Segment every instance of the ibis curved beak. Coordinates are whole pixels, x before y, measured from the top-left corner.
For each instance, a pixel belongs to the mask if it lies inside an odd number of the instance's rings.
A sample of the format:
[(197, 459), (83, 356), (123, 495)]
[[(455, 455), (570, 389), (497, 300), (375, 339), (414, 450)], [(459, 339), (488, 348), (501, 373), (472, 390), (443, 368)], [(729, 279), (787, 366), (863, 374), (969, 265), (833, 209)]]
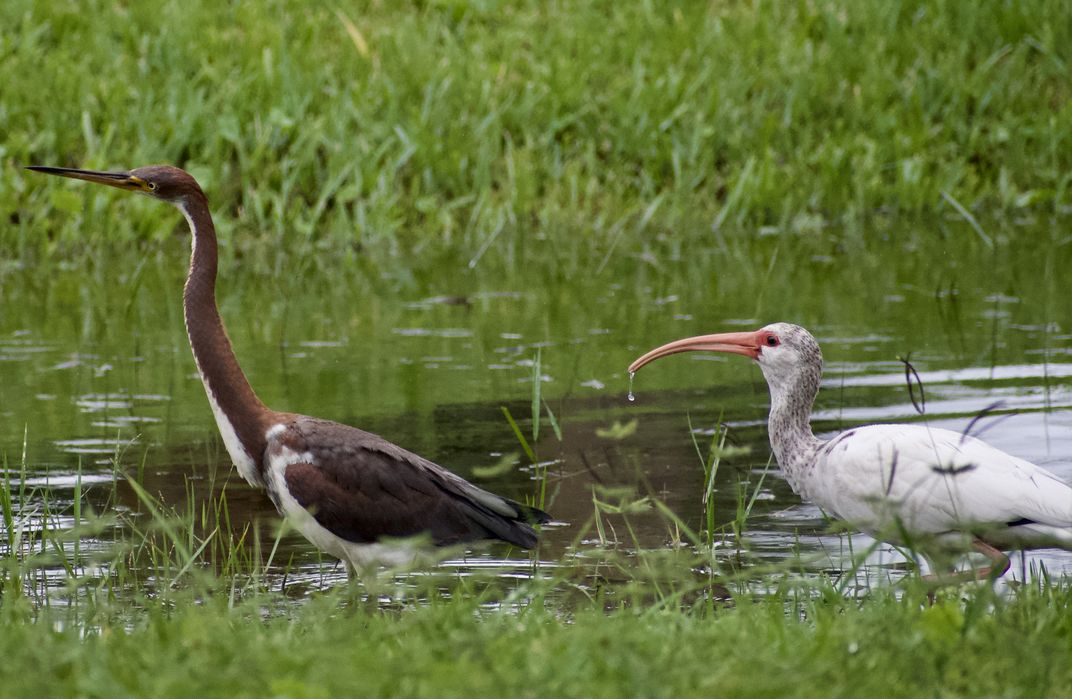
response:
[(114, 172), (96, 171), (44, 166), (26, 166), (27, 170), (103, 184), (129, 191), (146, 191), (147, 187), (146, 181), (128, 172)]
[(673, 354), (690, 351), (711, 351), (743, 355), (758, 360), (762, 346), (759, 331), (753, 332), (723, 333), (698, 336), (674, 341), (651, 350), (634, 361), (629, 367), (629, 372), (634, 373), (653, 360)]

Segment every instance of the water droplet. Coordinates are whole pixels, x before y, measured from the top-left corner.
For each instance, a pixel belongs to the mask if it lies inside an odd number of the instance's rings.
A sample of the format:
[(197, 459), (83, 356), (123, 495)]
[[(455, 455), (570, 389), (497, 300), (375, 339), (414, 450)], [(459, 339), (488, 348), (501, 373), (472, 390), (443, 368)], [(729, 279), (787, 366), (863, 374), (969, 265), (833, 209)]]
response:
[(627, 397), (630, 402), (635, 402), (635, 397), (633, 391), (633, 382), (636, 372), (630, 370), (629, 375), (629, 384)]

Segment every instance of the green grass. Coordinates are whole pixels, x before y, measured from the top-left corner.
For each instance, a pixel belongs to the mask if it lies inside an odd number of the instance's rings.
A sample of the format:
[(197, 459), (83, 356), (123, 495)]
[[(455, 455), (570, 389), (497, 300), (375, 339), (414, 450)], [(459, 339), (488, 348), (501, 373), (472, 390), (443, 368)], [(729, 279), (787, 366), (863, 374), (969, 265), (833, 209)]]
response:
[(278, 596), (263, 594), (232, 604), (226, 595), (171, 594), (163, 600), (146, 598), (138, 615), (117, 613), (102, 603), (79, 624), (64, 624), (62, 611), (41, 614), (33, 624), (18, 606), (4, 601), (4, 634), (0, 636), (0, 696), (533, 696), (617, 697), (622, 696), (1065, 696), (1072, 690), (1070, 592), (1068, 585), (1025, 588), (1006, 600), (984, 588), (945, 598), (928, 608), (914, 595), (901, 600), (881, 590), (862, 602), (846, 601), (826, 588), (816, 597), (791, 589), (757, 602), (740, 599), (737, 605), (707, 605), (695, 611), (587, 607), (563, 612), (546, 603), (537, 584), (519, 610), (500, 610), (486, 604), (498, 598), (459, 586), (457, 597), (379, 610), (355, 599), (345, 590), (318, 595), (300, 607), (280, 606)]
[(845, 236), (863, 236), (862, 223), (890, 214), (1067, 212), (1072, 171), (1072, 89), (1067, 77), (1072, 54), (1072, 30), (1064, 3), (1051, 0), (1018, 3), (806, 2), (380, 2), (314, 6), (289, 0), (233, 6), (210, 2), (52, 3), (13, 0), (0, 7), (0, 74), (4, 75), (1, 211), (12, 224), (0, 229), (3, 256), (32, 260), (169, 234), (179, 223), (171, 211), (118, 195), (33, 176), (15, 169), (28, 163), (120, 168), (161, 161), (182, 164), (203, 180), (227, 235), (247, 260), (263, 260), (267, 249), (303, 257), (366, 254), (419, 266), (444, 250), (519, 266), (547, 241), (592, 263), (656, 246), (673, 250), (688, 238), (751, 236), (757, 227), (814, 235), (830, 222), (849, 222)]

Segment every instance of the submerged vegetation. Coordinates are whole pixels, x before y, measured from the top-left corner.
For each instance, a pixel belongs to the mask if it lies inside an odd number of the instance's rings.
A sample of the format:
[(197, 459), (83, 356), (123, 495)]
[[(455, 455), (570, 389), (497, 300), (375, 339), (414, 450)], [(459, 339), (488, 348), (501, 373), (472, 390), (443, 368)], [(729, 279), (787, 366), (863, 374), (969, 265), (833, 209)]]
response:
[[(947, 590), (929, 607), (917, 574), (899, 562), (873, 579), (860, 550), (828, 569), (778, 538), (779, 558), (758, 555), (750, 524), (795, 502), (768, 457), (757, 402), (739, 373), (712, 404), (695, 405), (696, 364), (670, 363), (626, 401), (624, 368), (639, 348), (707, 324), (790, 318), (828, 332), (829, 389), (821, 395), (821, 430), (860, 420), (918, 418), (900, 395), (898, 353), (922, 369), (981, 371), (928, 393), (928, 420), (961, 418), (990, 387), (1043, 415), (1066, 407), (1070, 371), (1052, 372), (1051, 358), (1068, 353), (1071, 301), (1059, 272), (1072, 264), (1066, 220), (1072, 211), (1072, 29), (1064, 2), (629, 2), (450, 0), (342, 3), (0, 2), (0, 453), (5, 483), (0, 499), (0, 696), (869, 696), (1072, 695), (1072, 583), (1037, 569), (1025, 582)], [(533, 502), (571, 521), (534, 560), (499, 558), (509, 570), (483, 570), (484, 559), (450, 561), (428, 574), (387, 576), (372, 590), (292, 545), (260, 493), (227, 485), (229, 469), (188, 354), (178, 301), (186, 243), (180, 217), (169, 208), (20, 171), (27, 163), (107, 169), (170, 161), (191, 171), (208, 191), (223, 243), (221, 310), (243, 362), (266, 403), (365, 426)], [(645, 443), (656, 428), (678, 434), (690, 475), (661, 481), (648, 474), (675, 461)], [(676, 389), (673, 408), (643, 402), (656, 387)], [(577, 456), (568, 475), (557, 458), (568, 443)], [(579, 503), (562, 495), (586, 473)]]

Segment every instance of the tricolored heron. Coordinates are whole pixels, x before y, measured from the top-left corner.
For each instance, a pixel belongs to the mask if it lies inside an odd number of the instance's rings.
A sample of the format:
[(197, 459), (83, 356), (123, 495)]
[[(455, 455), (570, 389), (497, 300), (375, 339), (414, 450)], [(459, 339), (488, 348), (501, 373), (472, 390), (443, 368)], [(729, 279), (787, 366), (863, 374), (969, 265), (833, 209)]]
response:
[(184, 317), (193, 356), (227, 452), (242, 477), (255, 487), (265, 488), (274, 505), (312, 544), (347, 563), (352, 571), (365, 571), (379, 563), (398, 564), (412, 559), (413, 549), (385, 543), (381, 540), (426, 534), (439, 546), (489, 539), (505, 541), (523, 548), (534, 548), (538, 538), (532, 524), (550, 521), (545, 512), (483, 490), (451, 472), (372, 433), (336, 422), (268, 409), (256, 395), (238, 363), (216, 306), (215, 287), (217, 272), (217, 237), (205, 194), (192, 175), (174, 166), (154, 165), (123, 172), (105, 172), (53, 167), (32, 166), (29, 170), (102, 184), (145, 195), (174, 205), (184, 214), (192, 234), (192, 252), (184, 293)]
[(884, 541), (915, 546), (922, 552), (942, 552), (973, 549), (989, 557), (990, 565), (949, 578), (929, 576), (939, 582), (1002, 576), (1009, 568), (1009, 559), (1000, 549), (1051, 547), (1072, 548), (1072, 489), (1055, 475), (1027, 461), (1008, 454), (966, 434), (922, 425), (883, 424), (855, 427), (824, 441), (815, 437), (810, 426), (810, 413), (820, 385), (823, 361), (818, 343), (804, 327), (778, 322), (752, 332), (736, 332), (685, 338), (651, 350), (629, 365), (632, 373), (654, 360), (675, 353), (702, 350), (743, 355), (757, 361), (770, 389), (769, 439), (776, 459), (794, 492), (841, 519)]

